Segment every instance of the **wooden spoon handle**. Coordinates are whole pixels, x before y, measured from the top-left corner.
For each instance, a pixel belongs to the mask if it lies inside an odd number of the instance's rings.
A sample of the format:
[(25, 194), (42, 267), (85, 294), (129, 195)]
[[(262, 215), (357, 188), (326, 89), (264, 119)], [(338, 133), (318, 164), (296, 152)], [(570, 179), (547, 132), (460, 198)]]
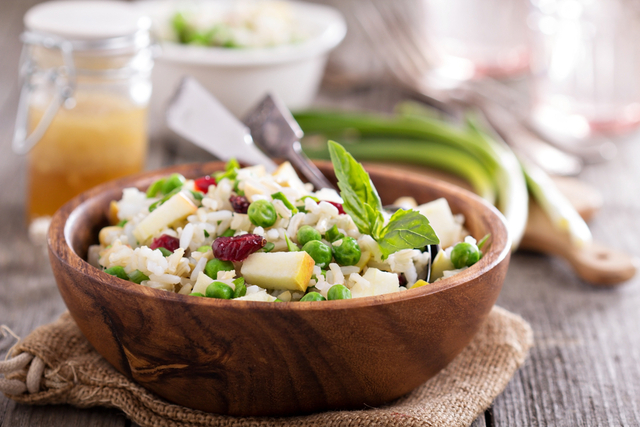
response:
[(568, 261), (580, 278), (592, 284), (600, 286), (613, 286), (630, 279), (635, 275), (637, 268), (637, 260), (622, 252), (607, 247), (601, 244), (594, 242), (582, 248), (577, 248), (572, 245), (568, 234), (557, 231), (537, 203), (530, 201), (529, 218), (525, 234), (520, 246), (523, 249), (556, 255)]

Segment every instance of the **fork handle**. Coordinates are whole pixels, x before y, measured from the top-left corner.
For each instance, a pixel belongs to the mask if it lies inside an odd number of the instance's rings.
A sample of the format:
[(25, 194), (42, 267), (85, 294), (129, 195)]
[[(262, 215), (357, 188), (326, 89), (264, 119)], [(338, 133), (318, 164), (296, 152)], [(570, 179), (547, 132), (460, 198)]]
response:
[(328, 188), (335, 189), (335, 186), (331, 184), (324, 175), (311, 161), (304, 153), (301, 148), (301, 145), (299, 141), (295, 141), (291, 146), (286, 155), (287, 159), (314, 185), (315, 189)]

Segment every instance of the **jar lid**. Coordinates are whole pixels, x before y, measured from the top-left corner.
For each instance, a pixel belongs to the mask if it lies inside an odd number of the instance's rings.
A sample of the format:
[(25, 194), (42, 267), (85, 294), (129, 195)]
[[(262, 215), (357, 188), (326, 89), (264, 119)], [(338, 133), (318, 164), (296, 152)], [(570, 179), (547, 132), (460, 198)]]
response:
[(149, 45), (150, 41), (149, 34), (151, 20), (132, 4), (120, 1), (98, 0), (72, 0), (70, 1), (52, 1), (39, 4), (28, 10), (24, 17), (24, 24), (29, 31), (60, 37), (65, 39), (72, 43), (74, 50), (118, 49), (129, 47), (141, 47)]

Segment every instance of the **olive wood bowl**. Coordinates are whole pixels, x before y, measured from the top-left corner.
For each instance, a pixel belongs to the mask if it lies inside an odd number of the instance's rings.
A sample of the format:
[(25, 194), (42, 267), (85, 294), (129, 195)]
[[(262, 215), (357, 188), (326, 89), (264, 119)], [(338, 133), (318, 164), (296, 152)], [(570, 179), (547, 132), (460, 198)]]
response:
[[(392, 203), (398, 196), (411, 195), (421, 204), (445, 196), (454, 212), (465, 214), (467, 229), (478, 239), (491, 232), (489, 249), (478, 263), (457, 275), (420, 288), (373, 297), (336, 301), (277, 303), (223, 300), (186, 296), (145, 287), (109, 275), (85, 262), (88, 246), (97, 243), (98, 230), (106, 224), (109, 201), (121, 198), (123, 188), (134, 186), (143, 189), (160, 176), (175, 172), (194, 178), (223, 169), (223, 162), (204, 164), (183, 165), (137, 175), (99, 186), (73, 199), (54, 215), (48, 237), (50, 259), (60, 292), (73, 318), (96, 350), (122, 374), (171, 402), (203, 411), (240, 416), (268, 416), (300, 414), (333, 409), (361, 409), (386, 403), (406, 394), (439, 372), (468, 344), (487, 316), (498, 296), (508, 267), (510, 242), (502, 215), (495, 208), (464, 189), (398, 169), (371, 166), (367, 168), (384, 204)], [(322, 171), (333, 179), (331, 163), (317, 162)]]

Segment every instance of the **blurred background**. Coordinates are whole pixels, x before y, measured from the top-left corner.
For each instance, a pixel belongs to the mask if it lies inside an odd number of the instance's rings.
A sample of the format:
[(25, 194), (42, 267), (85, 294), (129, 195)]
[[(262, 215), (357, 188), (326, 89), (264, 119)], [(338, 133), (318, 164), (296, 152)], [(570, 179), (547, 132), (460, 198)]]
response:
[[(449, 120), (471, 109), (478, 109), (490, 130), (526, 158), (554, 175), (576, 175), (584, 164), (608, 161), (616, 155), (616, 139), (630, 135), (640, 122), (639, 54), (637, 44), (640, 17), (636, 2), (621, 0), (498, 0), (468, 1), (406, 0), (319, 0), (315, 2), (182, 1), (150, 0), (127, 3), (131, 10), (104, 10), (91, 6), (87, 12), (76, 6), (34, 7), (39, 1), (6, 0), (1, 4), (3, 27), (0, 99), (4, 129), (15, 129), (14, 152), (26, 152), (41, 139), (46, 140), (29, 153), (30, 194), (44, 206), (30, 205), (30, 218), (47, 213), (74, 194), (103, 181), (144, 168), (148, 143), (179, 151), (186, 160), (196, 160), (205, 154), (177, 138), (165, 126), (164, 111), (182, 76), (193, 75), (240, 119), (268, 90), (277, 93), (292, 111), (341, 104), (341, 108), (391, 111), (395, 104), (390, 98), (417, 100), (446, 114)], [(102, 169), (87, 158), (90, 148), (78, 151), (51, 141), (60, 133), (85, 138), (92, 132), (94, 152), (101, 152)], [(91, 172), (82, 178), (65, 176), (70, 170), (52, 171), (51, 163), (82, 165)], [(131, 38), (125, 48), (102, 43), (116, 37)], [(62, 191), (61, 179), (77, 184), (75, 190)], [(97, 87), (111, 98), (91, 98)], [(117, 152), (126, 146), (130, 154), (124, 161)], [(66, 39), (73, 53), (65, 54), (61, 47)], [(110, 126), (116, 134), (100, 133), (100, 127)], [(51, 193), (61, 194), (58, 201), (50, 199)], [(367, 96), (385, 98), (374, 103)], [(64, 95), (77, 90), (77, 97)], [(100, 105), (100, 115), (91, 114)]]

